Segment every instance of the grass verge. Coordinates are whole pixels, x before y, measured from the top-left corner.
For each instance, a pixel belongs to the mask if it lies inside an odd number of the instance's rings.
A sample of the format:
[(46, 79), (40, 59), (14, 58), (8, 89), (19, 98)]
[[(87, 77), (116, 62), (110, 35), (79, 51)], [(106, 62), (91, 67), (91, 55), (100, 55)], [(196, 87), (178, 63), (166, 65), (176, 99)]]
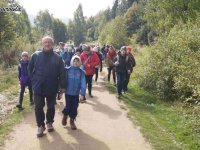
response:
[[(7, 137), (9, 133), (16, 124), (20, 123), (23, 118), (25, 113), (31, 111), (31, 106), (29, 106), (29, 104), (28, 95), (24, 97), (23, 106), (26, 108), (22, 111), (17, 110), (19, 109), (14, 108), (14, 110), (3, 119), (3, 123), (1, 124), (0, 125), (0, 146), (4, 144), (4, 142)], [(13, 99), (10, 98), (18, 98), (18, 92), (19, 88), (18, 84), (19, 84), (17, 72), (17, 67), (13, 67), (6, 70), (4, 70), (0, 69), (0, 93), (7, 93), (5, 94), (9, 97), (8, 100), (8, 101)]]
[[(137, 84), (131, 81), (129, 84), (129, 92), (123, 95), (120, 101), (123, 101), (128, 109), (128, 117), (137, 125), (141, 127), (141, 131), (148, 142), (150, 142), (153, 148), (157, 150), (196, 150), (200, 149), (200, 126), (199, 122), (200, 116), (199, 106), (194, 106), (186, 107), (181, 103), (173, 102), (175, 103), (168, 103), (163, 101), (159, 99), (153, 94), (143, 90), (143, 89), (139, 88)], [(115, 87), (110, 84), (104, 84), (110, 91), (115, 92)]]

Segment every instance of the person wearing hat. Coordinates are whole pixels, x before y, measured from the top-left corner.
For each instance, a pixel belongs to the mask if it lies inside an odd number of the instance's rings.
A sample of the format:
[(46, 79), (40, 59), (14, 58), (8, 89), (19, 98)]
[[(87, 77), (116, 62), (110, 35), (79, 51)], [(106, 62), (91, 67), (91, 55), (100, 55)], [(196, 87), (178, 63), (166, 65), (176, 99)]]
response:
[(115, 58), (114, 61), (114, 65), (116, 66), (117, 82), (117, 87), (118, 97), (119, 99), (122, 95), (122, 91), (124, 88), (124, 84), (126, 83), (126, 79), (127, 73), (130, 73), (131, 69), (131, 63), (129, 58), (126, 53), (126, 47), (124, 46), (122, 46), (118, 54)]
[(124, 85), (124, 90), (123, 88), (124, 92), (126, 92), (128, 91), (128, 85), (130, 78), (131, 73), (133, 72), (133, 68), (135, 67), (136, 63), (135, 59), (132, 53), (131, 54), (132, 49), (131, 46), (127, 46), (126, 49), (126, 54), (128, 57), (130, 61), (131, 69), (130, 67), (130, 72), (126, 74), (127, 76), (126, 77), (126, 81)]
[(24, 51), (21, 55), (21, 59), (18, 67), (18, 76), (20, 83), (20, 91), (19, 100), (19, 104), (16, 105), (16, 107), (20, 110), (24, 109), (23, 108), (22, 106), (24, 94), (26, 86), (28, 86), (30, 98), (30, 105), (33, 105), (33, 95), (31, 81), (28, 75), (28, 69), (29, 57), (28, 52)]
[(95, 72), (95, 67), (99, 65), (100, 63), (100, 61), (97, 54), (93, 51), (91, 51), (90, 47), (88, 45), (84, 44), (82, 46), (83, 50), (82, 54), (80, 56), (82, 63), (82, 65), (85, 71), (86, 77), (86, 84), (88, 85), (88, 89), (89, 95), (91, 98), (93, 97), (92, 92), (92, 79)]

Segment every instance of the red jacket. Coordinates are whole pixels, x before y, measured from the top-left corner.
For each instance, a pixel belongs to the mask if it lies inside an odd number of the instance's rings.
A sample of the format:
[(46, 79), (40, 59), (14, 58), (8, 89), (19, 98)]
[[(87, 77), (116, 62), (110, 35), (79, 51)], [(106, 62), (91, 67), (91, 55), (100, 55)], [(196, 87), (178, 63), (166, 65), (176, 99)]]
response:
[(100, 63), (99, 57), (98, 56), (95, 52), (91, 51), (91, 52), (90, 56), (91, 55), (87, 62), (86, 61), (88, 57), (84, 52), (80, 55), (80, 56), (82, 63), (83, 64), (85, 69), (86, 75), (94, 75), (95, 71), (95, 66), (98, 66)]

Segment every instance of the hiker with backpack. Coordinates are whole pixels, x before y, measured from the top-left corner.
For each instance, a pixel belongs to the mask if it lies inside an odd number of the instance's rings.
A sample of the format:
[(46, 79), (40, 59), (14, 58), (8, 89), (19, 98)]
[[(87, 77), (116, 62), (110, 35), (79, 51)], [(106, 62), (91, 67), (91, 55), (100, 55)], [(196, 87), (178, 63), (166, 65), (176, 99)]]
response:
[(95, 72), (95, 67), (99, 65), (100, 63), (100, 61), (97, 54), (93, 51), (92, 52), (89, 46), (85, 44), (86, 45), (82, 45), (83, 51), (81, 55), (80, 56), (82, 63), (82, 65), (85, 71), (86, 77), (86, 83), (88, 86), (88, 90), (89, 96), (92, 98), (93, 97), (92, 92), (92, 79)]
[[(47, 127), (47, 131), (49, 132), (54, 131), (53, 123), (54, 121), (55, 111), (55, 107), (57, 92), (60, 91), (63, 93), (65, 90), (66, 85), (65, 76), (64, 64), (62, 59), (57, 53), (53, 51), (53, 46), (54, 42), (53, 38), (49, 36), (46, 36), (42, 38), (42, 43), (43, 49), (32, 54), (31, 59), (29, 63), (29, 75), (31, 78), (33, 91), (34, 93), (35, 113), (37, 125), (38, 126), (37, 137), (41, 137), (44, 135), (43, 133)], [(46, 114), (45, 114), (43, 109), (45, 105), (46, 102), (47, 104), (47, 110)], [(46, 117), (46, 127), (45, 126), (45, 115)], [(60, 86), (60, 90), (58, 89)]]
[(66, 126), (67, 122), (68, 116), (70, 117), (70, 125), (72, 130), (76, 130), (76, 126), (74, 121), (75, 121), (77, 114), (78, 105), (79, 101), (79, 94), (81, 95), (80, 97), (80, 101), (83, 101), (84, 97), (85, 97), (86, 87), (85, 72), (80, 68), (81, 62), (81, 60), (79, 56), (76, 55), (72, 57), (71, 62), (71, 66), (66, 68), (66, 83), (65, 100), (66, 104), (65, 107), (62, 112), (63, 113), (62, 124), (64, 126)]
[(133, 68), (136, 66), (136, 62), (134, 57), (132, 53), (131, 52), (132, 48), (129, 46), (127, 46), (126, 49), (126, 54), (129, 58), (131, 67), (130, 68), (130, 72), (127, 72), (126, 77), (126, 81), (124, 85), (124, 89), (123, 87), (124, 92), (127, 92), (128, 90), (128, 85), (130, 78), (131, 73), (133, 72)]
[(26, 86), (28, 86), (30, 98), (29, 101), (30, 99), (30, 105), (33, 105), (33, 95), (31, 81), (28, 75), (28, 69), (29, 57), (28, 52), (24, 51), (23, 53), (22, 51), (21, 57), (20, 64), (19, 62), (18, 69), (18, 76), (20, 83), (20, 90), (19, 103), (15, 106), (20, 110), (24, 109), (23, 108), (22, 106), (23, 102), (23, 99)]
[(122, 91), (124, 87), (124, 83), (125, 84), (127, 79), (126, 76), (127, 78), (127, 73), (130, 73), (131, 71), (131, 63), (129, 58), (127, 54), (126, 53), (126, 47), (124, 46), (122, 46), (120, 50), (114, 60), (114, 65), (116, 66), (117, 82), (117, 87), (118, 97), (119, 99), (122, 95)]
[(111, 73), (112, 71), (112, 74), (115, 87), (116, 85), (116, 72), (115, 74), (116, 70), (114, 63), (114, 60), (116, 56), (117, 55), (115, 50), (113, 46), (110, 46), (109, 51), (108, 50), (106, 61), (108, 73), (108, 81), (110, 84), (110, 79)]

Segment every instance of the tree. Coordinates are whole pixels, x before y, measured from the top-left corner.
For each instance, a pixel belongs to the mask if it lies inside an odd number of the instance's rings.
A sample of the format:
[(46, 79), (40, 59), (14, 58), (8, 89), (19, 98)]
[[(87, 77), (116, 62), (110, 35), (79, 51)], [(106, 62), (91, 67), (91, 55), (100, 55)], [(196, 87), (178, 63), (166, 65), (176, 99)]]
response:
[(68, 41), (67, 30), (66, 26), (61, 20), (53, 18), (53, 35), (55, 43), (57, 44), (61, 41), (65, 42), (67, 39)]
[(118, 6), (119, 1), (117, 0), (115, 0), (115, 1), (111, 10), (111, 17), (113, 20), (116, 16), (116, 14)]
[(114, 46), (114, 47), (119, 48), (122, 46), (127, 44), (128, 40), (128, 38), (126, 34), (126, 26), (124, 22), (125, 22), (123, 17), (118, 17), (116, 18), (106, 25), (102, 31), (99, 38), (100, 43), (107, 43)]
[(73, 40), (75, 44), (75, 45), (79, 45), (81, 43), (85, 41), (86, 33), (86, 24), (85, 19), (83, 15), (82, 6), (80, 3), (79, 5), (75, 12), (74, 13), (74, 22), (73, 20), (74, 26), (74, 35), (73, 39), (74, 38)]
[(39, 32), (41, 35), (41, 37), (48, 34), (49, 35), (53, 35), (52, 32), (53, 23), (52, 20), (53, 16), (49, 14), (49, 11), (47, 10), (43, 11), (39, 11), (38, 15), (37, 15), (35, 20), (34, 21), (36, 28)]

